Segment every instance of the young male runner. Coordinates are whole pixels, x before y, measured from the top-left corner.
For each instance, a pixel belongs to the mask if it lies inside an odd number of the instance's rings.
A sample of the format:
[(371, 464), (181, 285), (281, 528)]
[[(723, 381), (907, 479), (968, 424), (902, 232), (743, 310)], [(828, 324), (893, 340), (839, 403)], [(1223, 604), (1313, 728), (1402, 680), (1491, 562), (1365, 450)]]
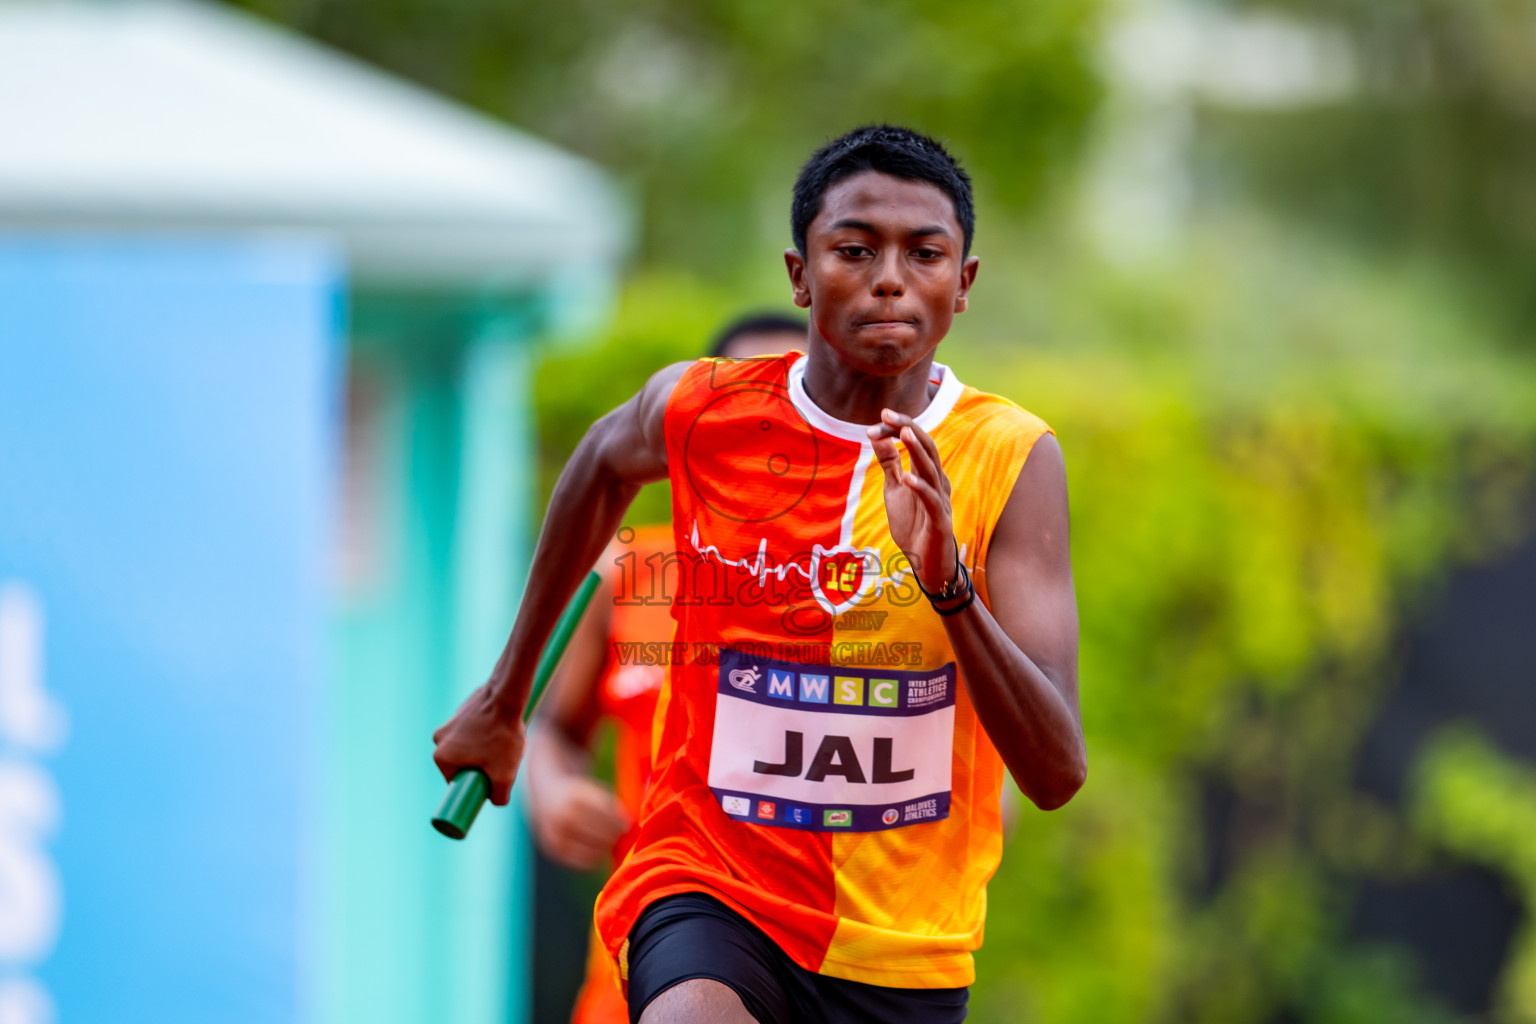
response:
[(524, 741), (520, 718), (540, 646), (642, 482), (670, 476), (676, 544), (685, 557), (674, 605), (676, 640), (658, 715), (657, 757), (634, 845), (598, 899), (597, 926), (627, 984), (632, 1021), (961, 1021), (983, 923), (986, 885), (1000, 852), (999, 792), (1005, 764), (1025, 794), (1044, 810), (1065, 804), (1087, 776), (1076, 690), (1077, 626), (1069, 557), (1065, 471), (1048, 426), (1008, 401), (962, 385), (932, 354), (967, 301), (978, 263), (969, 253), (974, 220), (969, 179), (937, 142), (905, 129), (877, 126), (853, 131), (816, 152), (798, 176), (792, 213), (795, 247), (784, 254), (796, 303), (811, 311), (807, 355), (732, 364), (705, 361), (669, 367), (590, 430), (557, 484), (517, 623), (491, 677), (436, 734), (436, 761), (446, 777), (469, 765), (487, 771), (496, 803), (506, 802)]
[[(662, 524), (623, 529), (598, 564), (603, 580), (576, 632), (533, 722), (525, 770), (533, 834), (543, 854), (564, 867), (582, 872), (619, 862), (632, 844), (642, 796), (651, 773), (654, 709), (667, 672), (657, 659), (631, 654), (649, 644), (670, 643), (674, 633), (666, 565), (675, 563), (672, 525)], [(802, 318), (760, 312), (739, 318), (722, 329), (709, 349), (714, 358), (745, 359), (805, 348), (808, 323)], [(606, 950), (595, 940), (590, 947), (586, 976), (571, 1017), (572, 1024), (622, 1024), (630, 1015)], [(597, 726), (606, 720), (615, 726), (614, 784), (611, 790), (591, 774), (591, 746)]]

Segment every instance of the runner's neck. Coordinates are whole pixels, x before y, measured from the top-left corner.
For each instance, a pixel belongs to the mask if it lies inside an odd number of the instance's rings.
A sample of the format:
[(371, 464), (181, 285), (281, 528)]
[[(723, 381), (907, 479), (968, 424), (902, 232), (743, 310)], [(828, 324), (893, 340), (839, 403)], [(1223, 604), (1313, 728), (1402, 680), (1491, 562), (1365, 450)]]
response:
[(843, 422), (867, 426), (879, 423), (881, 411), (887, 408), (916, 418), (927, 408), (940, 388), (933, 379), (933, 354), (929, 353), (922, 360), (900, 373), (889, 376), (878, 376), (854, 370), (841, 362), (827, 345), (813, 345), (805, 361), (804, 388), (811, 401), (830, 417)]

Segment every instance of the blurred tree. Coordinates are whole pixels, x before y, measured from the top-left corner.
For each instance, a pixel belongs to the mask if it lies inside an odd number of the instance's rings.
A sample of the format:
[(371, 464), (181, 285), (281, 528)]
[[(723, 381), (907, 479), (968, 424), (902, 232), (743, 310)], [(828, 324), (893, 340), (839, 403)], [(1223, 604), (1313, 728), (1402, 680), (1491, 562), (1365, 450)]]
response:
[(1202, 125), (1207, 168), (1225, 183), (1237, 179), (1249, 194), (1310, 219), (1314, 224), (1385, 251), (1411, 247), (1437, 260), (1479, 294), (1511, 312), (1514, 330), (1504, 332), (1521, 346), (1536, 345), (1536, 1), (1464, 2), (1453, 0), (1226, 0), (1225, 7), (1283, 14), (1339, 32), (1349, 43), (1355, 87), (1346, 95), (1326, 104), (1268, 111), (1207, 109)]
[(820, 142), (862, 122), (897, 120), (946, 139), (976, 173), (978, 187), (992, 210), (1034, 211), (1071, 165), (1101, 91), (1091, 51), (1103, 0), (1011, 0), (959, 5), (932, 0), (791, 3), (579, 0), (553, 5), (462, 0), (391, 0), (375, 4), (335, 0), (240, 0), (242, 5), (504, 119), (630, 176), (644, 216), (640, 235), (644, 257), (714, 275), (757, 266), (788, 244), (788, 191), (798, 166)]
[[(1412, 810), (1419, 826), (1449, 849), (1468, 859), (1497, 867), (1518, 886), (1527, 907), (1536, 907), (1536, 778), (1536, 767), (1513, 761), (1466, 723), (1442, 727), (1419, 762)], [(1528, 920), (1498, 1000), (1501, 1019), (1517, 1024), (1536, 1021), (1536, 927)]]

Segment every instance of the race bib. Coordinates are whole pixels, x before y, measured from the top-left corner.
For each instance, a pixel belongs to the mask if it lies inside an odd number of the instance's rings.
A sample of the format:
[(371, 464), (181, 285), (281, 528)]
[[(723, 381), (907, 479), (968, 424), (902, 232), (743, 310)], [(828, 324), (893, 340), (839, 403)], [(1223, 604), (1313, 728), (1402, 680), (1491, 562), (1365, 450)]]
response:
[(761, 658), (733, 648), (720, 650), (717, 704), (708, 782), (727, 816), (756, 824), (824, 831), (876, 831), (948, 818), (950, 804), (956, 672), (953, 662), (928, 673), (818, 666)]

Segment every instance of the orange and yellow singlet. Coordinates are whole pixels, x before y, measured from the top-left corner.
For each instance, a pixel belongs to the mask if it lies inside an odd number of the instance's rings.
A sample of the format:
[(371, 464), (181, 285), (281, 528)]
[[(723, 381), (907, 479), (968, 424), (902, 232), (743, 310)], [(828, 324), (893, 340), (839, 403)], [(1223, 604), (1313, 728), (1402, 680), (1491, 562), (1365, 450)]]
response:
[[(655, 722), (652, 776), (634, 845), (598, 897), (597, 929), (623, 976), (628, 932), (647, 904), (677, 892), (706, 892), (746, 916), (802, 967), (828, 976), (894, 987), (958, 987), (974, 981), (972, 953), (981, 943), (986, 885), (1000, 858), (1002, 761), (976, 718), (940, 617), (931, 609), (888, 531), (881, 472), (863, 426), (835, 420), (812, 403), (803, 386), (802, 354), (737, 362), (704, 360), (684, 372), (664, 414), (676, 552), (653, 599), (671, 605), (676, 636), (633, 648), (627, 656), (668, 667)], [(940, 364), (933, 364), (935, 392), (917, 423), (933, 437), (950, 482), (955, 534), (982, 601), (987, 601), (986, 558), (992, 532), (1033, 444), (1049, 427), (1005, 399), (965, 386)]]

